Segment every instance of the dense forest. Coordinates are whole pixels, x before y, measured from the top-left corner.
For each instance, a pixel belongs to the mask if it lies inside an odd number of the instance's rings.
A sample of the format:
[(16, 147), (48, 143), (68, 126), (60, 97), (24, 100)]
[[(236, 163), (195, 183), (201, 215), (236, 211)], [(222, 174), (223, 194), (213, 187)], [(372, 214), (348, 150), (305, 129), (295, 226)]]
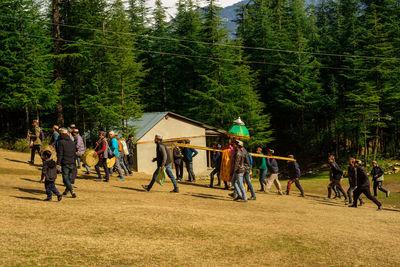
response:
[(149, 111), (171, 111), (229, 131), (233, 120), (240, 116), (248, 127), (252, 136), (248, 145), (274, 146), (278, 154), (294, 153), (308, 162), (323, 159), (330, 153), (342, 157), (352, 155), (359, 157), (398, 157), (400, 139), (400, 0), (345, 0), (341, 1), (327, 0), (253, 0), (237, 9), (237, 30), (234, 38), (228, 33), (220, 16), (218, 2), (207, 0), (207, 6), (201, 9), (194, 0), (178, 0), (176, 16), (170, 17), (161, 1), (157, 0), (154, 8), (148, 8), (145, 0), (55, 0), (49, 1), (27, 0), (0, 0), (0, 125), (1, 137), (9, 140), (24, 137), (32, 119), (39, 118), (43, 129), (50, 129), (53, 124), (66, 125), (73, 122), (82, 130), (117, 129), (129, 134), (127, 121)]

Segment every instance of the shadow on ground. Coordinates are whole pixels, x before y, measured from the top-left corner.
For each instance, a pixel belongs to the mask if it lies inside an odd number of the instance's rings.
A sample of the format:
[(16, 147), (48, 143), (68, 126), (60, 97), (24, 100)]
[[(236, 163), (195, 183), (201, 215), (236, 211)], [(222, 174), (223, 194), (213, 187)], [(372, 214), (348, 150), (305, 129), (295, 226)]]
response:
[(200, 193), (185, 193), (184, 195), (192, 196), (194, 197), (206, 199), (211, 199), (223, 201), (232, 201), (228, 199), (227, 199), (224, 197), (216, 195)]
[(147, 192), (143, 189), (136, 188), (130, 187), (115, 186), (112, 187), (114, 187), (122, 189), (135, 191), (140, 192)]
[(14, 189), (16, 189), (20, 191), (32, 194), (45, 194), (45, 191), (43, 190), (34, 189), (30, 189), (18, 187), (14, 187)]
[(41, 201), (42, 201), (42, 199), (33, 197), (28, 197), (14, 196), (10, 196), (18, 199), (28, 200)]

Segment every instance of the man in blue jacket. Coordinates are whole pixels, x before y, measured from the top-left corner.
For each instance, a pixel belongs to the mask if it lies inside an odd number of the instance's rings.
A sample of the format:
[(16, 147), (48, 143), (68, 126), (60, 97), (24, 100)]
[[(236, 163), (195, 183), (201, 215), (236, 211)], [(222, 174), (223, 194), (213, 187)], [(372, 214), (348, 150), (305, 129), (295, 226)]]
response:
[[(191, 182), (195, 182), (195, 175), (193, 169), (193, 158), (199, 153), (193, 148), (184, 148), (183, 150), (183, 154), (186, 167), (188, 174), (188, 181)], [(186, 145), (187, 144), (190, 144), (190, 140), (185, 140)]]
[(115, 164), (114, 166), (117, 170), (119, 174), (120, 178), (121, 181), (125, 181), (121, 167), (120, 160), (119, 144), (117, 139), (115, 137), (116, 133), (112, 131), (110, 133), (109, 131), (110, 144), (110, 148), (113, 153), (114, 153), (115, 157)]

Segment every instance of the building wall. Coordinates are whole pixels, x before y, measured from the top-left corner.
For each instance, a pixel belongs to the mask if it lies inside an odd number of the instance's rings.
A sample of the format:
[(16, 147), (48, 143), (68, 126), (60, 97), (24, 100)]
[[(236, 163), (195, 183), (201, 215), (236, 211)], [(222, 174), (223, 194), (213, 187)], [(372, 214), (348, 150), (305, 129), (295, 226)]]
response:
[[(185, 137), (193, 137), (202, 136), (204, 137), (191, 139), (191, 144), (201, 146), (206, 146), (205, 129), (196, 125), (187, 122), (182, 120), (171, 117), (167, 119), (164, 118), (158, 123), (145, 135), (137, 141), (138, 143), (142, 142), (153, 141), (156, 134), (162, 135), (164, 139), (180, 138)], [(137, 144), (137, 170), (140, 172), (149, 173), (153, 173), (156, 167), (156, 163), (151, 161), (156, 155), (156, 145), (153, 143), (147, 143), (143, 144)], [(194, 158), (193, 162), (195, 174), (200, 176), (208, 174), (207, 163), (207, 155), (205, 150), (198, 150), (199, 154)], [(188, 177), (186, 171), (184, 171), (184, 178)]]

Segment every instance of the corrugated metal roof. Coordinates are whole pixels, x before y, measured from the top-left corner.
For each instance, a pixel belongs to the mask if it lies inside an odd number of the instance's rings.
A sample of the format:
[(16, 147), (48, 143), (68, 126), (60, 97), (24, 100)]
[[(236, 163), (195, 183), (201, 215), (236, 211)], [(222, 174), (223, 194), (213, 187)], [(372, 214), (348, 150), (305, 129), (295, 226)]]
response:
[(149, 131), (162, 119), (167, 115), (179, 118), (195, 124), (206, 129), (208, 134), (216, 135), (226, 133), (225, 131), (202, 123), (188, 118), (178, 114), (170, 112), (149, 112), (143, 114), (142, 117), (135, 121), (129, 120), (127, 123), (129, 127), (133, 127), (135, 130), (135, 141), (137, 141), (145, 135)]
[(133, 127), (135, 130), (135, 141), (136, 141), (142, 137), (150, 130), (163, 118), (169, 113), (167, 112), (151, 112), (147, 113), (144, 113), (141, 118), (135, 121), (129, 120), (127, 123), (129, 127)]

